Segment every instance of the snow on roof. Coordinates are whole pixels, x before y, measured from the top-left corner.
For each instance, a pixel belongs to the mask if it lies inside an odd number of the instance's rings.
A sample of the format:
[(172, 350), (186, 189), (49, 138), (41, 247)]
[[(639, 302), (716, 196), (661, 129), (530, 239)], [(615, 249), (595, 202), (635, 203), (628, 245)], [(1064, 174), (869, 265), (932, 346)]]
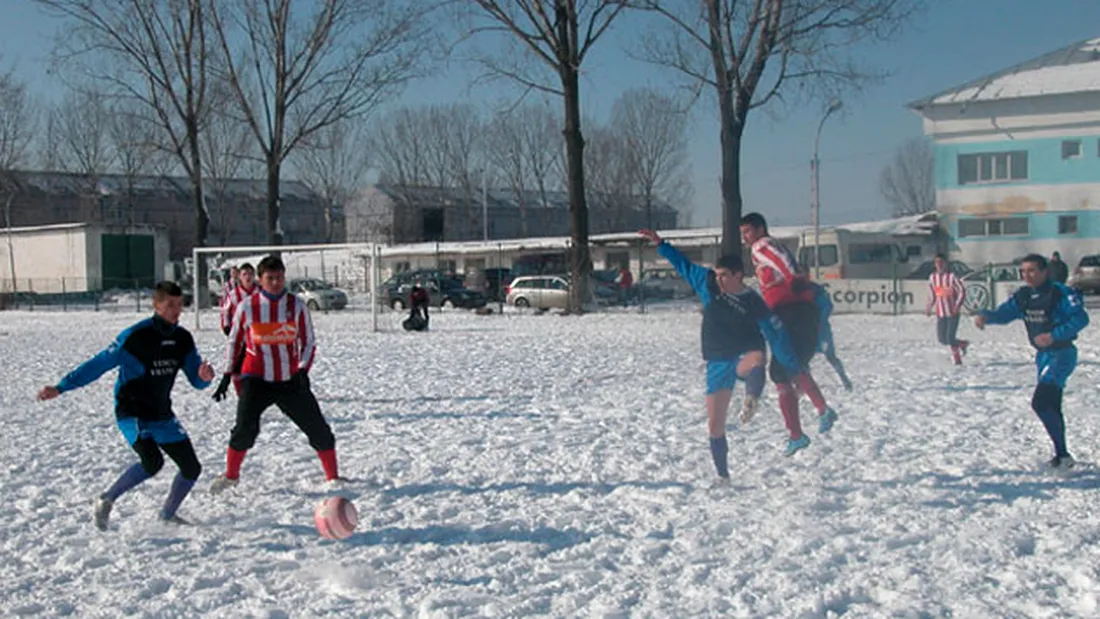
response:
[(913, 109), (920, 109), (933, 105), (995, 100), (1100, 91), (1100, 38), (1082, 41), (956, 87), (910, 104)]
[[(430, 242), (390, 246), (379, 249), (382, 256), (465, 255), (486, 254), (499, 251), (536, 250), (558, 250), (567, 248), (570, 244), (570, 237), (543, 237), (537, 238), (458, 242)], [(915, 235), (930, 235), (938, 226), (938, 214), (934, 213), (884, 220), (846, 224), (821, 228), (821, 230), (845, 230), (853, 232), (876, 233), (896, 236)], [(713, 245), (721, 241), (722, 230), (718, 227), (661, 231), (661, 237), (684, 246)], [(640, 239), (635, 232), (590, 235), (590, 242), (594, 245), (623, 243), (632, 244)], [(777, 238), (794, 239), (813, 232), (813, 228), (809, 226), (793, 227), (772, 227), (769, 232)]]

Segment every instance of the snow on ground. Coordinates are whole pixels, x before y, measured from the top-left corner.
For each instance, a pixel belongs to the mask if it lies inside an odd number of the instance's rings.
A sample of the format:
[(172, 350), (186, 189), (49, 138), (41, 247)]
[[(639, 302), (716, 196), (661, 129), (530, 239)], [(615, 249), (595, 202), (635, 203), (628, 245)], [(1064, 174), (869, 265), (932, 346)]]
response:
[[(345, 490), (359, 506), (362, 527), (346, 542), (323, 541), (312, 528), (312, 506), (326, 494), (318, 461), (297, 429), (272, 409), (235, 492), (213, 498), (206, 489), (221, 467), (234, 409), (179, 381), (174, 402), (206, 468), (200, 484), (180, 512), (200, 525), (185, 529), (153, 520), (174, 473), (173, 465), (117, 503), (109, 532), (98, 532), (90, 523), (90, 503), (134, 458), (115, 428), (109, 402), (113, 377), (48, 403), (34, 402), (34, 392), (98, 350), (139, 315), (0, 313), (0, 401), (1, 517), (0, 616), (451, 616), (1006, 617), (1094, 617), (1100, 615), (1100, 518), (1095, 514), (1100, 475), (1094, 465), (1066, 479), (1039, 470), (1050, 450), (1039, 423), (1027, 409), (1035, 373), (1020, 325), (963, 332), (975, 340), (965, 367), (952, 367), (927, 318), (843, 316), (835, 320), (838, 343), (858, 389), (847, 395), (823, 364), (816, 371), (842, 418), (831, 434), (819, 437), (807, 411), (811, 448), (788, 460), (781, 455), (785, 436), (773, 398), (747, 428), (730, 425), (732, 488), (715, 488), (705, 432), (697, 311), (618, 313), (574, 317), (448, 313), (433, 318), (431, 334), (407, 334), (394, 329), (401, 316), (386, 313), (386, 333), (367, 333), (363, 313), (317, 316), (321, 352), (312, 382), (336, 433), (343, 474), (355, 479)], [(1071, 448), (1082, 461), (1097, 459), (1098, 327), (1083, 336), (1080, 365), (1066, 398)], [(199, 346), (221, 366), (218, 332), (199, 332)]]

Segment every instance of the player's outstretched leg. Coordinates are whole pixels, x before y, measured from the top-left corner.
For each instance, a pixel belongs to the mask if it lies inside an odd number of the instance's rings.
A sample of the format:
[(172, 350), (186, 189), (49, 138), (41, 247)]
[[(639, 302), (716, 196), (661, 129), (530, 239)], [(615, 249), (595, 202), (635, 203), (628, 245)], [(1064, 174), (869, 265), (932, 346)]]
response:
[[(139, 463), (133, 465), (123, 472), (110, 488), (97, 498), (93, 507), (93, 521), (96, 527), (101, 530), (106, 530), (114, 502), (125, 493), (155, 475), (162, 468), (164, 461), (156, 442), (150, 438), (142, 438), (132, 442), (131, 446), (141, 459)], [(126, 419), (126, 423), (132, 426), (133, 436), (137, 436), (138, 424), (137, 419)], [(128, 437), (127, 428), (121, 428)], [(120, 429), (124, 423), (120, 421)]]
[(725, 428), (728, 409), (732, 394), (732, 389), (721, 389), (712, 393), (708, 393), (706, 397), (706, 403), (708, 422), (708, 431), (710, 448), (717, 475), (723, 480), (729, 479), (728, 460), (728, 442)]
[(183, 519), (177, 516), (177, 510), (192, 489), (201, 473), (202, 469), (190, 440), (164, 444), (160, 448), (178, 465), (179, 471), (174, 479), (168, 496), (160, 513), (160, 519), (180, 524), (188, 524)]
[(825, 399), (812, 375), (807, 370), (795, 377), (796, 384), (809, 398), (818, 411), (819, 427), (818, 429), (819, 433), (825, 433), (829, 431), (838, 419), (838, 416), (834, 410), (827, 405)]
[(766, 379), (765, 363), (766, 359), (764, 351), (751, 351), (742, 356), (738, 364), (737, 372), (739, 377), (745, 382), (745, 394), (742, 404), (739, 420), (742, 424), (747, 424), (756, 414), (761, 396), (765, 387)]

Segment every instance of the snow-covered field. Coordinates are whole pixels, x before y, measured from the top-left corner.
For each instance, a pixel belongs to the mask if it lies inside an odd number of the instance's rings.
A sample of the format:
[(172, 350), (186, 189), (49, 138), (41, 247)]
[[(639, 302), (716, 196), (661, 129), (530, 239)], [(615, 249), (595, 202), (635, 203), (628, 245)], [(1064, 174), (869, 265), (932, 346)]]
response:
[[(842, 418), (831, 434), (819, 438), (810, 422), (811, 448), (785, 460), (782, 422), (771, 395), (749, 427), (729, 426), (733, 487), (715, 488), (705, 431), (697, 311), (571, 317), (520, 315), (478, 317), (459, 311), (435, 317), (428, 335), (394, 331), (399, 315), (384, 314), (385, 333), (370, 334), (365, 314), (316, 316), (321, 356), (310, 378), (337, 436), (342, 471), (362, 517), (359, 532), (344, 543), (322, 540), (312, 526), (312, 506), (326, 494), (319, 463), (299, 432), (273, 408), (233, 493), (209, 496), (208, 482), (221, 471), (235, 400), (218, 404), (180, 379), (174, 402), (206, 468), (199, 486), (180, 511), (199, 525), (182, 529), (153, 519), (175, 472), (173, 465), (117, 503), (109, 532), (90, 525), (90, 502), (134, 459), (112, 421), (111, 378), (48, 403), (34, 402), (34, 393), (95, 352), (140, 315), (105, 313), (0, 313), (0, 423), (1, 615), (289, 617), (337, 616), (834, 617), (1100, 617), (1100, 472), (1093, 465), (1066, 479), (1039, 470), (1050, 446), (1028, 406), (1035, 373), (1020, 325), (962, 332), (974, 340), (966, 367), (952, 367), (927, 318), (844, 316), (834, 319), (838, 343), (858, 390), (844, 394), (824, 363), (815, 369)], [(1066, 395), (1070, 447), (1081, 461), (1100, 458), (1098, 314), (1081, 341), (1081, 364)], [(221, 366), (221, 334), (207, 330), (196, 335), (203, 352)]]

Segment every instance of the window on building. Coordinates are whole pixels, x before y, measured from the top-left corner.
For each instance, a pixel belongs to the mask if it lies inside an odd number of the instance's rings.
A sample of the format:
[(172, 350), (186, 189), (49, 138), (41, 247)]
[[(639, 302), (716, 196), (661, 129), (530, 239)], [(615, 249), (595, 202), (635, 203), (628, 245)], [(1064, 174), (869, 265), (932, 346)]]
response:
[(1071, 215), (1067, 216), (1058, 216), (1058, 234), (1063, 235), (1069, 235), (1076, 234), (1078, 230), (1078, 217), (1075, 215)]
[(1061, 151), (1063, 159), (1077, 158), (1081, 157), (1082, 151), (1082, 144), (1081, 140), (1063, 140), (1061, 144)]
[(1027, 235), (1029, 231), (1029, 219), (1025, 217), (1008, 217), (1006, 218), (976, 219), (961, 219), (958, 223), (958, 234), (959, 238), (982, 236)]
[(916, 257), (920, 257), (922, 254), (922, 247), (919, 245), (908, 245), (906, 248), (906, 255), (911, 258)]
[(852, 243), (848, 248), (849, 260), (851, 264), (873, 264), (890, 263), (894, 262), (895, 255), (893, 246), (889, 244), (873, 243)]
[[(838, 250), (835, 244), (819, 246), (819, 253), (821, 260), (821, 266), (826, 267), (835, 265), (839, 262), (838, 255)], [(810, 267), (816, 267), (813, 246), (799, 248), (799, 261), (803, 266)]]
[(1011, 152), (993, 153), (963, 154), (958, 155), (957, 162), (958, 181), (959, 185), (982, 183), (990, 183), (1027, 180), (1027, 151), (1009, 151)]

